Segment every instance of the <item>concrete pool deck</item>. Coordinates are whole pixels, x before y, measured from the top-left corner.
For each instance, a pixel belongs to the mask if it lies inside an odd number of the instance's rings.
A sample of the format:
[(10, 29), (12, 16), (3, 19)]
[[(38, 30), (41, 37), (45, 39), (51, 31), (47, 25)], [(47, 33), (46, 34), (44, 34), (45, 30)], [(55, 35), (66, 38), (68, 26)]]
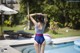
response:
[[(16, 53), (22, 53), (20, 52), (15, 49), (9, 46), (16, 45), (29, 44), (34, 43), (34, 39), (32, 38), (28, 38), (30, 39), (22, 39), (10, 40), (0, 40), (0, 47), (4, 47), (2, 48), (6, 47), (7, 49), (8, 50), (2, 53), (14, 53), (15, 52)], [(80, 39), (80, 36), (76, 36), (72, 37), (68, 37), (64, 38), (66, 37), (62, 38), (58, 38), (52, 39), (53, 44), (57, 44), (62, 43), (74, 41), (78, 39)], [(1, 53), (1, 49), (0, 52)], [(15, 51), (13, 52), (11, 51)]]

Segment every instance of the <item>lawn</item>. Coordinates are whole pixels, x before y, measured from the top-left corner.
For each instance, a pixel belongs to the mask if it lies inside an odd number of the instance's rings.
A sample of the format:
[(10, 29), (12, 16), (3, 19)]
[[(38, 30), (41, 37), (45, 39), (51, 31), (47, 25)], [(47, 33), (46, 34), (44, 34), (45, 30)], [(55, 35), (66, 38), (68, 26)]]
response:
[[(58, 34), (55, 34), (51, 33), (48, 29), (47, 32), (44, 32), (50, 34), (51, 37), (56, 38), (67, 37), (76, 36), (80, 36), (80, 30), (75, 30), (67, 28), (60, 28), (57, 30)], [(3, 29), (4, 30), (14, 30), (15, 32), (19, 30), (24, 30), (24, 25), (19, 25), (12, 27), (8, 27), (4, 26)], [(27, 30), (26, 28), (25, 32), (35, 33), (35, 31), (33, 30)], [(0, 32), (1, 32), (1, 26), (0, 28)], [(68, 32), (65, 31), (68, 30)], [(2, 33), (0, 33), (0, 34), (1, 34)]]

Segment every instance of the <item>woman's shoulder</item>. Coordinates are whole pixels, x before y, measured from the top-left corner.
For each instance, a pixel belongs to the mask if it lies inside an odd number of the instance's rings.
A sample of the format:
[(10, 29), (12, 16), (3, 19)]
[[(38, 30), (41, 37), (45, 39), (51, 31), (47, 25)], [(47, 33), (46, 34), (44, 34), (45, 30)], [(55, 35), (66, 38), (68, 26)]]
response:
[(36, 22), (35, 27), (38, 27), (38, 23), (37, 24)]

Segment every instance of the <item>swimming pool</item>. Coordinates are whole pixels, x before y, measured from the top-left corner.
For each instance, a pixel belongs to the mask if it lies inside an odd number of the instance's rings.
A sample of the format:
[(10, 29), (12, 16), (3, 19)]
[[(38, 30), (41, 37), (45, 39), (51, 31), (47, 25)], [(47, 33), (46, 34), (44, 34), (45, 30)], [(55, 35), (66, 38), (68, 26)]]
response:
[[(69, 42), (67, 43), (55, 44), (50, 45), (46, 45), (45, 49), (45, 53), (80, 53), (80, 46), (79, 49), (76, 45), (75, 46), (73, 42)], [(32, 45), (23, 45), (25, 46), (21, 46), (13, 47), (16, 49), (22, 52), (23, 53), (35, 53), (34, 46)], [(76, 48), (77, 48), (77, 49), (76, 50)]]

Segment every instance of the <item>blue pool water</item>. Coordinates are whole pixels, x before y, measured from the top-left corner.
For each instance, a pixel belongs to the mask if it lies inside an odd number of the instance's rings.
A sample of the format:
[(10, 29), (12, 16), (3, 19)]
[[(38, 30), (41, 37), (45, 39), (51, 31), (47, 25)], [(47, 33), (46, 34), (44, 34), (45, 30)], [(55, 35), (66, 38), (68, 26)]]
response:
[[(69, 42), (69, 43), (55, 44), (51, 45), (46, 45), (45, 48), (45, 53), (80, 53), (80, 47), (77, 47), (76, 44), (75, 46), (73, 42)], [(25, 46), (21, 46), (13, 47), (16, 49), (22, 52), (23, 53), (35, 53), (35, 50), (33, 45), (23, 45)]]

